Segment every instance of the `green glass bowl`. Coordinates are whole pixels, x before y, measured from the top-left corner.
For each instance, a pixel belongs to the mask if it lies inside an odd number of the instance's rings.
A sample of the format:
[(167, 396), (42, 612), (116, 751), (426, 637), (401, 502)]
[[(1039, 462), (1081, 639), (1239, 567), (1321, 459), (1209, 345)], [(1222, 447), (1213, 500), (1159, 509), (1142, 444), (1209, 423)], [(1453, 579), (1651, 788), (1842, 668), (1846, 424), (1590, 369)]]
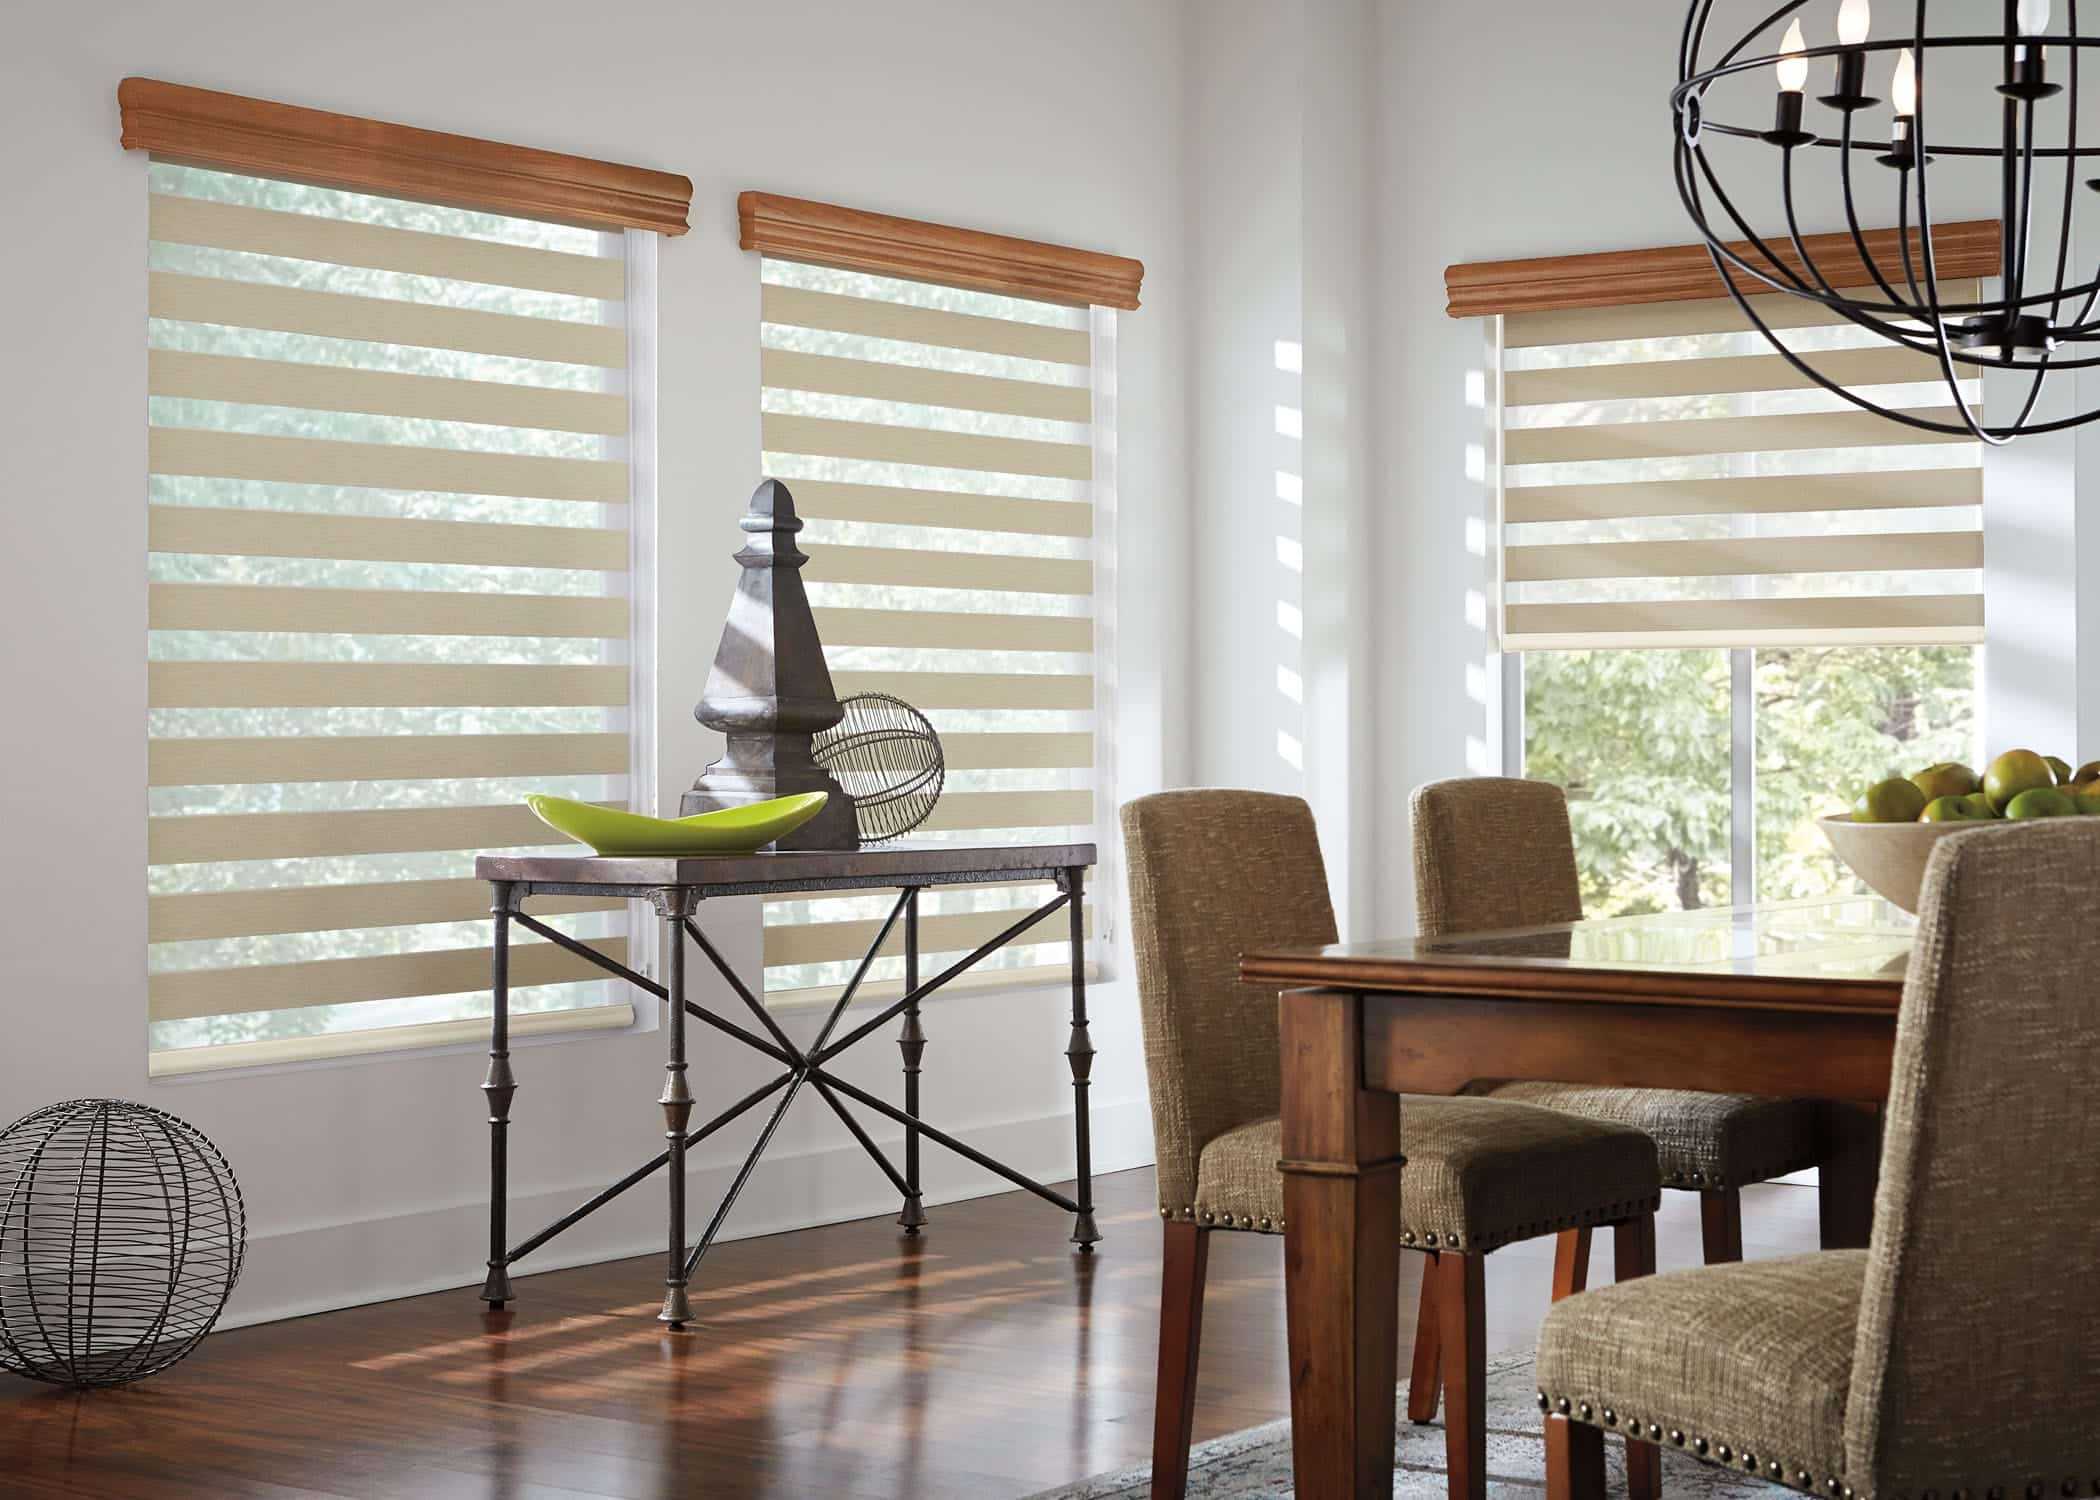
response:
[(540, 819), (559, 832), (591, 847), (599, 856), (640, 857), (751, 853), (778, 840), (814, 818), (827, 803), (828, 793), (819, 791), (777, 798), (676, 819), (662, 819), (550, 795), (529, 795), (523, 800)]

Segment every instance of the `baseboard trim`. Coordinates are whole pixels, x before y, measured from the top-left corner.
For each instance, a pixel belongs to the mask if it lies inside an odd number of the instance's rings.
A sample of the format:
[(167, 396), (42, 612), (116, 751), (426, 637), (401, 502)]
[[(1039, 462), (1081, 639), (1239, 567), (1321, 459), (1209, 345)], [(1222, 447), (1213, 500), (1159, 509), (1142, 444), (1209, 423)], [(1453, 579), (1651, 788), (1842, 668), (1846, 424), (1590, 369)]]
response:
[[(251, 1236), (242, 1281), (219, 1325), (220, 1331), (436, 1292), (479, 1287), (485, 1272), (486, 1200), (474, 1199), (368, 1218), (292, 1227)], [(853, 1141), (768, 1156), (761, 1161), (719, 1240), (730, 1241), (897, 1213), (894, 1190)], [(513, 1268), (521, 1276), (662, 1252), (662, 1184), (652, 1178)], [(983, 1125), (960, 1133), (972, 1144), (1047, 1184), (1068, 1180), (1074, 1172), (1072, 1116), (1065, 1113)], [(1148, 1165), (1153, 1161), (1147, 1100), (1096, 1103), (1092, 1115), (1096, 1175)], [(929, 1144), (923, 1159), (924, 1202), (937, 1206), (1014, 1190), (1005, 1180)], [(604, 1185), (585, 1182), (511, 1198), (510, 1220), (515, 1240), (570, 1210)], [(692, 1168), (688, 1175), (691, 1230), (698, 1234), (741, 1162), (727, 1159)], [(1045, 1203), (1046, 1233), (1055, 1228), (1055, 1207)]]

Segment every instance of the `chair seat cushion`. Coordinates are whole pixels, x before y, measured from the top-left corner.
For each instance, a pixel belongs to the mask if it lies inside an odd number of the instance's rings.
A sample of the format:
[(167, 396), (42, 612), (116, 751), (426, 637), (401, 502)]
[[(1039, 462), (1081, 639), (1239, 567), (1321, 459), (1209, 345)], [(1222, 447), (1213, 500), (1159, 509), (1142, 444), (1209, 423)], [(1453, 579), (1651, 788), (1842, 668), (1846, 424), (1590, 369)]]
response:
[[(1406, 1160), (1401, 1179), (1401, 1240), (1416, 1248), (1484, 1252), (1516, 1240), (1654, 1211), (1660, 1200), (1660, 1182), (1653, 1142), (1642, 1132), (1517, 1103), (1469, 1097), (1404, 1096), (1401, 1107), (1401, 1147)], [(1283, 1225), (1280, 1122), (1273, 1117), (1236, 1128), (1209, 1141), (1199, 1155), (1197, 1203), (1191, 1209), (1198, 1221), (1274, 1232)]]
[(1574, 1295), (1554, 1305), (1540, 1330), (1536, 1376), (1548, 1410), (1624, 1432), (1632, 1423), (1695, 1456), (1801, 1486), (1803, 1474), (1820, 1493), (1844, 1478), (1844, 1415), (1868, 1251), (1860, 1249), (1709, 1267), (1642, 1278)]
[(1640, 1129), (1655, 1139), (1664, 1183), (1668, 1186), (1707, 1189), (1763, 1182), (1819, 1163), (1823, 1151), (1819, 1107), (1812, 1102), (1674, 1090), (1619, 1088), (1528, 1081), (1496, 1084), (1480, 1090), (1489, 1097), (1517, 1101)]

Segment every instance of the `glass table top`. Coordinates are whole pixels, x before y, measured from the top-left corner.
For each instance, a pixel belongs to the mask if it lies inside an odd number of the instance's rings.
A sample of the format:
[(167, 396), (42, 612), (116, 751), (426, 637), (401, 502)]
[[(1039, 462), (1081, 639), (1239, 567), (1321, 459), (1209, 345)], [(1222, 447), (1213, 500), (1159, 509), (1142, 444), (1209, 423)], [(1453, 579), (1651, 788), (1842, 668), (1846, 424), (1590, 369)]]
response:
[(1732, 975), (1760, 979), (1901, 984), (1914, 934), (1914, 919), (1879, 897), (1842, 897), (1682, 911), (1438, 938), (1349, 943), (1317, 950), (1322, 960), (1373, 964), (1605, 971), (1658, 976)]

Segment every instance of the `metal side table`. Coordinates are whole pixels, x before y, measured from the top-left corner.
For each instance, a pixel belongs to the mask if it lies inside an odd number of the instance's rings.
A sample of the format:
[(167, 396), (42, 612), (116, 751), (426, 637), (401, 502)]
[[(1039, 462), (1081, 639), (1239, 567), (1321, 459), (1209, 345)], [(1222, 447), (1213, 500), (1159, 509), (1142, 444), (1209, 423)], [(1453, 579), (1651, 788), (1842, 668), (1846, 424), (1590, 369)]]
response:
[[(693, 858), (479, 857), (475, 874), (492, 885), (494, 1002), (489, 1064), (483, 1085), (491, 1131), (490, 1241), (483, 1301), (498, 1309), (514, 1298), (508, 1267), (668, 1164), (666, 1288), (660, 1320), (678, 1328), (692, 1319), (686, 1286), (804, 1083), (828, 1105), (903, 1197), (899, 1222), (913, 1235), (924, 1222), (919, 1171), (922, 1136), (1075, 1215), (1070, 1240), (1086, 1253), (1097, 1240), (1091, 1189), (1088, 1089), (1092, 1057), (1086, 1003), (1083, 885), (1097, 852), (1092, 843), (986, 848), (905, 845), (855, 852), (786, 852)], [(668, 1003), (666, 1079), (660, 1099), (667, 1148), (544, 1229), (510, 1247), (507, 1236), (507, 1129), (517, 1085), (509, 1054), (509, 952), (515, 923)], [(1077, 1199), (1068, 1198), (919, 1118), (919, 1073), (925, 1042), (919, 1006), (926, 997), (1061, 909), (1068, 913), (1072, 1016), (1067, 1052), (1075, 1097)], [(707, 937), (696, 916), (706, 898), (896, 888), (899, 897), (807, 1050), (798, 1048)], [(1055, 896), (928, 980), (920, 978), (919, 894), (928, 887), (987, 882), (1052, 882)], [(535, 895), (592, 895), (649, 900), (670, 933), (668, 983), (662, 986), (526, 913), (524, 904)], [(686, 1022), (688, 1015), (775, 1061), (784, 1071), (696, 1128), (690, 1128), (694, 1102), (687, 1080)], [(701, 1237), (687, 1247), (685, 1152), (775, 1094), (781, 1096)], [(900, 1016), (904, 1103), (901, 1109), (837, 1076), (829, 1067), (841, 1053)], [(840, 1037), (832, 1036), (881, 948), (902, 921), (905, 969), (903, 995)], [(697, 946), (764, 1031), (762, 1035), (685, 997), (686, 937)], [(901, 1173), (846, 1105), (848, 1100), (904, 1126), (904, 1166)]]

